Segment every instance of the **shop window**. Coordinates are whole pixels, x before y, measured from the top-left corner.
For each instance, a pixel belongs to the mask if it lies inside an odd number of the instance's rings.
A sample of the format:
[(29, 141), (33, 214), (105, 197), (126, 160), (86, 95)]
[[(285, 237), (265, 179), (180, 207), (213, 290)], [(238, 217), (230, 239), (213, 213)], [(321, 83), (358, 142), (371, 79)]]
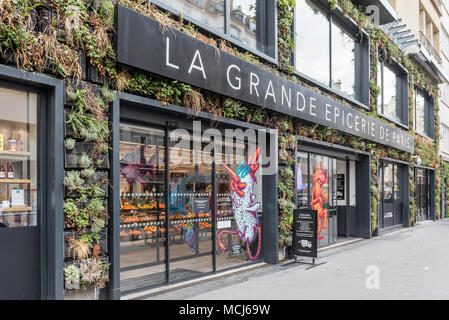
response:
[(0, 227), (28, 227), (38, 225), (38, 194), (39, 190), (38, 175), (38, 94), (31, 92), (5, 88), (0, 88)]
[(275, 57), (275, 47), (276, 43), (275, 32), (275, 7), (274, 0), (263, 1), (259, 0), (157, 0), (151, 1), (165, 9), (173, 12), (182, 14), (183, 18), (190, 21), (195, 24), (232, 42), (244, 49), (273, 58)]
[(366, 62), (368, 57), (367, 40), (357, 36), (357, 32), (347, 25), (344, 19), (336, 16), (326, 7), (321, 5), (318, 1), (306, 0), (298, 0), (295, 6), (295, 32), (296, 36), (295, 55), (295, 69), (301, 74), (320, 83), (349, 98), (354, 99), (366, 104), (366, 84), (362, 84), (368, 64)]
[(416, 132), (420, 134), (428, 137), (434, 139), (435, 128), (434, 107), (433, 100), (422, 90), (418, 88), (415, 88), (414, 97), (414, 128)]
[(379, 60), (377, 68), (377, 81), (378, 85), (381, 89), (380, 95), (378, 96), (377, 101), (378, 113), (384, 117), (392, 121), (405, 126), (408, 126), (408, 77), (406, 72), (401, 70), (401, 67), (397, 65), (387, 64)]

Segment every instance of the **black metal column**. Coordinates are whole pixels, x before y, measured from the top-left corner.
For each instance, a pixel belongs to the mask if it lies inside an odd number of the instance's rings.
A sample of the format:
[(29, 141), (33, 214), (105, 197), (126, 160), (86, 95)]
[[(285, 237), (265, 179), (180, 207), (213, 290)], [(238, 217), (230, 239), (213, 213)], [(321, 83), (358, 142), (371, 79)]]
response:
[(347, 176), (346, 183), (347, 196), (346, 199), (346, 211), (345, 216), (346, 214), (345, 225), (345, 233), (346, 237), (350, 237), (350, 200), (351, 196), (350, 183), (350, 177), (351, 179), (350, 172), (350, 161), (348, 157), (346, 157), (346, 178)]
[(165, 235), (166, 239), (165, 244), (166, 269), (166, 282), (169, 283), (170, 281), (170, 262), (169, 252), (170, 234), (169, 230), (170, 226), (169, 215), (169, 126), (168, 121), (165, 130), (164, 145), (165, 143), (165, 185), (164, 183), (165, 191), (164, 197), (165, 205)]
[(216, 219), (216, 161), (215, 154), (216, 156), (215, 148), (214, 146), (213, 156), (212, 171), (212, 209), (211, 207), (212, 214), (211, 218), (212, 232), (212, 254), (213, 272), (216, 272), (216, 234), (217, 230)]
[(110, 151), (111, 163), (111, 169), (109, 172), (112, 185), (109, 186), (109, 194), (113, 196), (108, 197), (108, 205), (111, 213), (110, 222), (108, 225), (108, 241), (110, 265), (109, 278), (109, 286), (107, 289), (107, 298), (111, 300), (120, 300), (120, 239), (119, 235), (120, 231), (120, 165), (119, 160), (120, 156), (119, 152), (120, 146), (120, 100), (118, 94), (116, 94), (116, 98), (112, 105), (112, 109), (110, 113), (110, 119), (112, 126), (111, 138), (112, 142), (112, 150)]

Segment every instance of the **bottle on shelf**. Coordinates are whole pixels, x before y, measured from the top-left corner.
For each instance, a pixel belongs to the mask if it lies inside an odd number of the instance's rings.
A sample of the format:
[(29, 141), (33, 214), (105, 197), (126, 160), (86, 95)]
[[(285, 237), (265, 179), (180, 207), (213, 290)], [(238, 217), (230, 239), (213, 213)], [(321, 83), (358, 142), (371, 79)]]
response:
[(1, 164), (0, 162), (0, 179), (5, 179), (6, 177), (6, 173), (5, 169), (2, 162)]
[(7, 178), (10, 179), (14, 179), (14, 174), (13, 169), (11, 163), (8, 163), (7, 174)]

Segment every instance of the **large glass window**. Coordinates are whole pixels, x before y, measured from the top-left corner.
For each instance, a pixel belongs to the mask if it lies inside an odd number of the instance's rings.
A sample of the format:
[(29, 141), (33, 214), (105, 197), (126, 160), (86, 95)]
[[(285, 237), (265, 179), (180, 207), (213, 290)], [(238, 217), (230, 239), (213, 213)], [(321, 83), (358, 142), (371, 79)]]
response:
[(38, 225), (38, 195), (39, 191), (38, 174), (38, 95), (35, 93), (4, 88), (0, 88), (0, 228), (25, 227)]
[[(183, 137), (169, 129), (136, 124), (132, 122), (120, 122), (120, 264), (121, 292), (128, 292), (170, 281), (183, 280), (242, 264), (258, 261), (263, 257), (262, 238), (262, 169), (257, 152), (245, 142), (221, 140), (222, 150), (207, 151), (210, 145), (193, 140), (191, 132), (182, 129)], [(169, 157), (168, 165), (166, 161), (166, 149)], [(194, 149), (196, 145), (202, 146), (201, 150)], [(213, 156), (221, 161), (212, 162)]]
[(414, 98), (414, 128), (417, 133), (424, 135), (431, 138), (434, 138), (434, 113), (434, 107), (431, 98), (420, 89), (415, 87)]
[[(330, 81), (330, 60), (329, 56), (330, 52), (329, 21), (328, 16), (321, 11), (310, 1), (299, 0), (296, 4), (296, 44), (295, 49), (296, 65), (296, 69), (300, 72), (324, 84), (329, 85)], [(309, 27), (313, 25), (313, 30)], [(310, 30), (310, 32), (305, 31)]]
[(246, 49), (253, 50), (267, 55), (273, 58), (275, 53), (274, 49), (276, 41), (274, 32), (267, 33), (267, 29), (272, 30), (274, 26), (275, 18), (273, 11), (274, 5), (274, 1), (249, 0), (153, 0), (154, 3), (166, 9), (182, 13), (183, 18), (220, 35), (225, 35), (228, 40), (232, 41)]
[(408, 94), (404, 94), (408, 91), (408, 86), (407, 75), (404, 71), (400, 71), (400, 67), (387, 64), (382, 61), (378, 61), (377, 70), (377, 84), (380, 89), (380, 93), (377, 99), (377, 106), (378, 113), (388, 119), (401, 124), (406, 125), (408, 124)]
[(353, 38), (344, 31), (344, 29), (333, 22), (332, 25), (332, 51), (331, 55), (332, 59), (332, 87), (338, 91), (343, 93), (350, 97), (355, 98), (355, 42)]
[(296, 27), (295, 66), (297, 71), (351, 98), (359, 99), (358, 90), (356, 86), (356, 52), (358, 44), (352, 34), (345, 29), (334, 16), (311, 0), (298, 0), (295, 9)]

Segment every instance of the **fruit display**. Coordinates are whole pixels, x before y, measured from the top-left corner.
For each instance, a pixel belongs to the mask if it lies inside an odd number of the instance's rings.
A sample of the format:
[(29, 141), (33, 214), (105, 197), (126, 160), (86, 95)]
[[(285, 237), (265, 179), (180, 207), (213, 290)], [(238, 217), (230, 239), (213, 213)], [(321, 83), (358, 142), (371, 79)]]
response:
[(207, 229), (211, 228), (211, 224), (207, 222), (199, 222), (199, 227), (202, 229)]
[(126, 210), (134, 210), (138, 209), (137, 207), (127, 202), (126, 202), (123, 204), (121, 209)]
[(120, 234), (120, 238), (125, 237), (129, 236), (127, 235), (129, 234), (125, 231), (121, 231)]
[(145, 232), (148, 233), (153, 233), (157, 232), (157, 227), (155, 226), (145, 226), (144, 229)]

